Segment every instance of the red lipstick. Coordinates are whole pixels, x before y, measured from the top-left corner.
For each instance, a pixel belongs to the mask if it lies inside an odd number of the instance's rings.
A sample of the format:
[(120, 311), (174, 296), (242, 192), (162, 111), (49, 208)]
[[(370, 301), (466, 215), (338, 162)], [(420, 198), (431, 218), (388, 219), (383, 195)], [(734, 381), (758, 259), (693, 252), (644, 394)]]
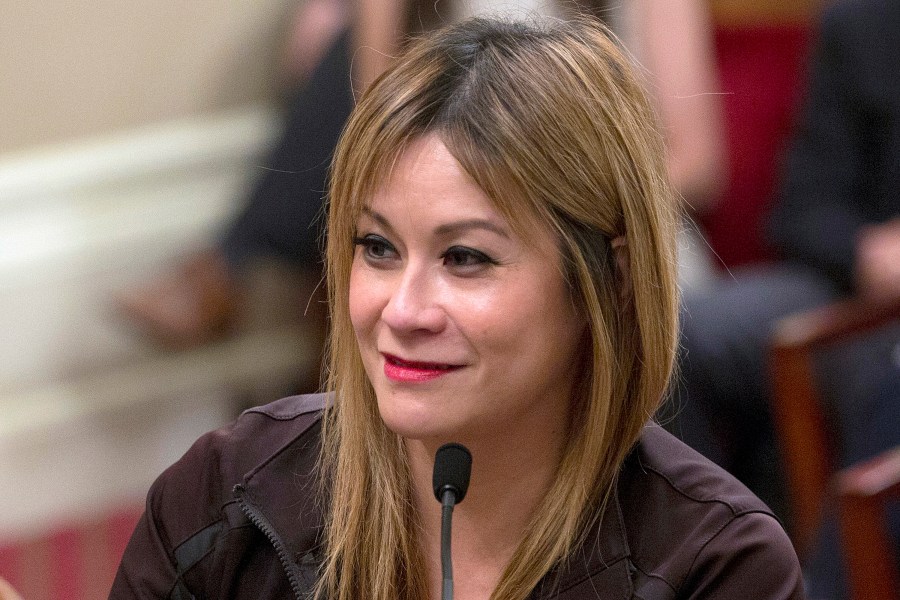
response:
[(434, 363), (410, 361), (403, 360), (391, 355), (385, 354), (384, 372), (387, 378), (398, 382), (423, 382), (435, 379), (447, 374), (459, 368), (457, 365), (450, 365), (439, 363)]

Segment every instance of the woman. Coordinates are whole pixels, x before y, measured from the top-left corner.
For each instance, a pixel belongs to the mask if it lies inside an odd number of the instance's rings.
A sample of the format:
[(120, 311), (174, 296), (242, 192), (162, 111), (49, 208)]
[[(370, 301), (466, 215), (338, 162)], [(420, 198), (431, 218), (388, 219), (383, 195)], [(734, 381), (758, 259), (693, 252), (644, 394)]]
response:
[(790, 543), (772, 514), (738, 483), (648, 421), (663, 397), (670, 378), (677, 336), (674, 240), (677, 216), (653, 113), (627, 60), (601, 26), (588, 20), (530, 26), (474, 19), (421, 40), (364, 95), (347, 125), (334, 162), (326, 251), (332, 319), (328, 387), (335, 394), (327, 409), (324, 396), (295, 397), (249, 411), (231, 425), (204, 437), (155, 484), (113, 588), (113, 597), (284, 597), (411, 599), (440, 598), (439, 509), (430, 489), (434, 450), (447, 440), (465, 443), (473, 453), (472, 485), (456, 512), (453, 534), (456, 598), (785, 598), (801, 597), (798, 565)]

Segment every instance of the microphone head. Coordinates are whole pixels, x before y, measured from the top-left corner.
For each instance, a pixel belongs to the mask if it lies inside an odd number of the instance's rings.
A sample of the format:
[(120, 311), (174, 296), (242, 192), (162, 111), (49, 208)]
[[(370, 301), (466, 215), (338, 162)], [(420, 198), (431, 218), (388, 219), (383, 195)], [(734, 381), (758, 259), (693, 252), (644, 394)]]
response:
[(448, 489), (454, 492), (456, 504), (462, 501), (466, 493), (469, 483), (472, 459), (469, 450), (460, 444), (454, 443), (449, 443), (440, 447), (436, 452), (433, 476), (433, 489), (437, 500), (441, 503), (443, 493)]

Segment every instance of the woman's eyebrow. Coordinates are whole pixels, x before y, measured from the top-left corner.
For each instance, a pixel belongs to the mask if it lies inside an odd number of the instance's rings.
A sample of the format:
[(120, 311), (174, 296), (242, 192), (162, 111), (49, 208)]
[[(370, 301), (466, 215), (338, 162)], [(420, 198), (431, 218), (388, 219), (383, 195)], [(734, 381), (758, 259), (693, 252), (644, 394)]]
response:
[(370, 218), (390, 233), (393, 234), (394, 230), (387, 218), (380, 214), (374, 211), (367, 206), (362, 207), (362, 215), (366, 216)]
[(494, 233), (506, 239), (510, 238), (508, 231), (503, 227), (490, 220), (477, 218), (472, 219), (466, 219), (440, 225), (435, 229), (435, 233), (442, 236), (456, 234), (473, 229), (483, 229)]
[[(461, 233), (461, 232), (473, 229), (483, 229), (494, 233), (506, 239), (510, 239), (510, 235), (506, 228), (488, 219), (476, 218), (464, 219), (443, 224), (435, 228), (434, 233), (440, 236), (447, 236)], [(393, 234), (394, 230), (386, 217), (368, 207), (362, 207), (362, 214), (370, 218), (389, 232)]]

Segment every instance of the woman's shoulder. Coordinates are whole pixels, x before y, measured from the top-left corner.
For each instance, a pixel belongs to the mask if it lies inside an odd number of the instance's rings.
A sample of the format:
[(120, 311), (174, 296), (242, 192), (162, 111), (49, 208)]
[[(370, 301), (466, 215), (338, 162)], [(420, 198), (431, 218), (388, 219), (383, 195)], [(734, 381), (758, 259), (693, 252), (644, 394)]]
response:
[(317, 425), (328, 398), (324, 393), (287, 397), (269, 404), (246, 410), (233, 422), (201, 436), (183, 456), (157, 479), (148, 497), (148, 507), (158, 516), (169, 515), (164, 521), (169, 528), (170, 538), (176, 545), (180, 538), (191, 535), (199, 525), (219, 519), (224, 506), (234, 499), (234, 485), (266, 480), (283, 461), (315, 463), (319, 445)]
[(665, 585), (685, 598), (712, 592), (717, 597), (743, 597), (751, 589), (757, 598), (802, 598), (802, 586), (799, 564), (792, 545), (779, 521), (768, 507), (735, 478), (655, 424), (646, 427), (636, 447), (626, 461), (619, 479), (618, 495), (632, 561), (638, 572), (637, 585)]
[(170, 470), (193, 472), (214, 470), (227, 479), (243, 478), (284, 450), (310, 431), (319, 421), (322, 411), (328, 402), (329, 396), (325, 394), (307, 394), (283, 398), (274, 402), (245, 410), (231, 423), (201, 436), (188, 451)]
[[(277, 563), (244, 572), (243, 561), (254, 561), (257, 552), (271, 552), (249, 525), (253, 520), (250, 515), (267, 515), (269, 524), (290, 533), (285, 542), (302, 553), (313, 545), (321, 519), (314, 505), (315, 471), (320, 443), (318, 422), (328, 397), (322, 395), (294, 396), (243, 412), (235, 421), (200, 437), (181, 459), (159, 476), (148, 493), (146, 510), (136, 528), (121, 563), (110, 597), (170, 597), (176, 584), (194, 589), (218, 589), (223, 597), (260, 597), (258, 582), (267, 580), (270, 569), (280, 569)], [(239, 590), (251, 589), (250, 595)]]
[(677, 505), (685, 510), (708, 510), (700, 506), (711, 502), (721, 504), (727, 513), (737, 514), (751, 512), (771, 513), (770, 509), (744, 485), (731, 475), (655, 423), (651, 423), (645, 427), (638, 442), (626, 461), (624, 471), (639, 486), (649, 486), (660, 493), (673, 495), (683, 500)]
[(283, 421), (289, 421), (305, 415), (320, 413), (331, 401), (331, 394), (321, 393), (313, 393), (285, 397), (267, 404), (247, 409), (241, 413), (241, 417), (255, 414), (264, 415), (272, 419)]

